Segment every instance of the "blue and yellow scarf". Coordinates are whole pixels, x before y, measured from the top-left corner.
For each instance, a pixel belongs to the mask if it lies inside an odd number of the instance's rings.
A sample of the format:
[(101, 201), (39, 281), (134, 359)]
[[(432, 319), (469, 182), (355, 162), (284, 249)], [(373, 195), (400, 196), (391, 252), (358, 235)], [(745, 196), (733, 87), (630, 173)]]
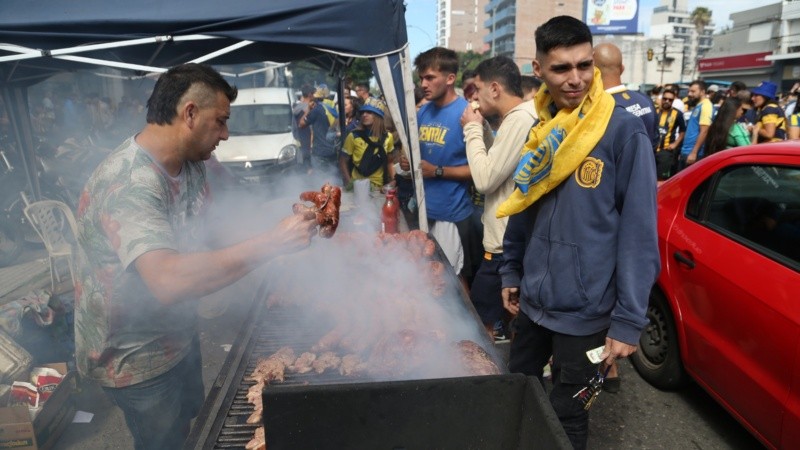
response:
[(556, 187), (576, 170), (597, 144), (604, 134), (615, 104), (613, 97), (604, 91), (599, 69), (595, 68), (593, 81), (586, 96), (579, 106), (573, 109), (562, 108), (552, 118), (551, 107), (553, 101), (545, 85), (541, 88), (534, 99), (540, 120), (531, 130), (527, 142), (521, 152), (521, 156), (514, 177), (516, 188), (509, 198), (498, 207), (497, 217), (501, 218), (521, 212), (544, 195)]

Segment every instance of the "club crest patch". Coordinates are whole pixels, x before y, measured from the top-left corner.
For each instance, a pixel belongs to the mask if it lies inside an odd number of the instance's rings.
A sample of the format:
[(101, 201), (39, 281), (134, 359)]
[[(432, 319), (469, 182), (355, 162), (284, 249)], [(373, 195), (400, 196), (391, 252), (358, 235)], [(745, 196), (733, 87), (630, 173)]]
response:
[(587, 157), (578, 167), (575, 172), (575, 179), (579, 186), (586, 188), (596, 188), (599, 184), (601, 180), (603, 166), (604, 164), (602, 160), (592, 157)]

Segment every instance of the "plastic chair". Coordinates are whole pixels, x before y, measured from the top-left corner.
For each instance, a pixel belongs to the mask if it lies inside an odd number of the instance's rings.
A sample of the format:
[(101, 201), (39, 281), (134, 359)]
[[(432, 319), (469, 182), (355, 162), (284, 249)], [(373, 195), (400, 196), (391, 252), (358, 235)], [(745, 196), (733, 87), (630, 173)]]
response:
[[(75, 273), (73, 265), (73, 243), (77, 234), (77, 225), (73, 214), (69, 206), (62, 202), (53, 200), (42, 200), (28, 204), (25, 208), (24, 213), (28, 220), (42, 240), (48, 253), (52, 288), (55, 294), (57, 285), (61, 283), (61, 277), (58, 270), (57, 263), (57, 258), (66, 258), (73, 285), (75, 285)], [(71, 240), (65, 236), (64, 221), (68, 224), (72, 234)]]

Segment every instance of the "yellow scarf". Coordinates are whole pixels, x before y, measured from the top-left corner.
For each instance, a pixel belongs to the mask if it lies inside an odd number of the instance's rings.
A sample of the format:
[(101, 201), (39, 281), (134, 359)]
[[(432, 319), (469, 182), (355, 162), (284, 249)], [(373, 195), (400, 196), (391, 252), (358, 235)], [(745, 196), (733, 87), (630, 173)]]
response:
[(519, 213), (556, 187), (578, 168), (581, 163), (595, 147), (604, 134), (615, 104), (613, 97), (604, 91), (599, 69), (595, 68), (593, 80), (588, 93), (578, 107), (571, 109), (562, 108), (552, 118), (550, 107), (553, 101), (545, 85), (539, 91), (534, 99), (540, 120), (530, 131), (528, 141), (523, 148), (514, 178), (516, 188), (509, 198), (498, 207), (496, 216), (500, 218)]

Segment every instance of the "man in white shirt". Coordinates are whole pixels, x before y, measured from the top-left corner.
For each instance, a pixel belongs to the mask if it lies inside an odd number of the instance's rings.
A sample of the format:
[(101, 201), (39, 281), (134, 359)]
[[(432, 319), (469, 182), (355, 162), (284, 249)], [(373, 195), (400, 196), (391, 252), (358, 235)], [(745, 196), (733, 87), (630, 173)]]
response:
[[(498, 272), (503, 256), (503, 238), (508, 218), (498, 219), (496, 213), (498, 206), (510, 196), (515, 187), (512, 177), (518, 165), (520, 152), (537, 117), (533, 101), (523, 101), (520, 72), (513, 60), (502, 55), (481, 62), (476, 68), (474, 83), (477, 89), (477, 105), (474, 101), (463, 113), (461, 118), (466, 144), (467, 157), (474, 185), (480, 193), (485, 194), (485, 204), (482, 219), (484, 227), (483, 244), (485, 253), (471, 286), (470, 296), (481, 319), (490, 334), (494, 334), (495, 324), (502, 320), (503, 306), (501, 295), (501, 278)], [(487, 148), (484, 139), (484, 116), (496, 115), (502, 120), (491, 147)]]

